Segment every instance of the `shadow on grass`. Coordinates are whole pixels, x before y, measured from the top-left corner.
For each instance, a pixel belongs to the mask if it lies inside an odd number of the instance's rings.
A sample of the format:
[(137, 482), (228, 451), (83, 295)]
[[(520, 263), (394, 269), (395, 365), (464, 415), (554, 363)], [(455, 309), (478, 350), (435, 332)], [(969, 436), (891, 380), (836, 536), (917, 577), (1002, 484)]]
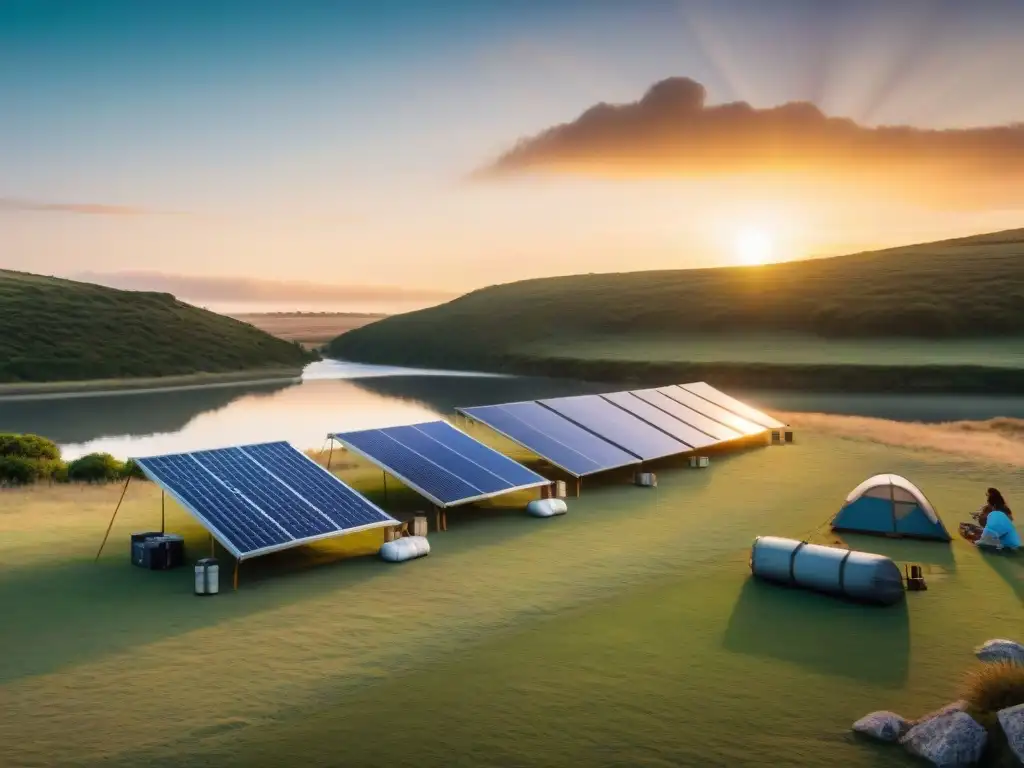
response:
[(239, 592), (232, 593), (233, 559), (219, 548), (221, 597), (200, 599), (194, 596), (193, 559), (210, 554), (208, 542), (194, 539), (187, 541), (189, 562), (185, 567), (167, 571), (148, 571), (130, 565), (128, 551), (115, 553), (111, 547), (97, 563), (91, 559), (43, 563), (36, 567), (14, 569), (0, 575), (0, 603), (3, 607), (3, 630), (0, 634), (0, 683), (43, 674), (221, 623), (336, 591), (385, 573), (389, 565), (370, 557), (340, 557), (336, 548), (322, 545), (282, 551), (248, 561), (241, 565)]
[(889, 558), (898, 564), (921, 564), (927, 573), (937, 569), (951, 574), (956, 572), (956, 565), (952, 542), (888, 538), (880, 536), (862, 535), (843, 532), (839, 534), (826, 529), (818, 538), (827, 539), (829, 544), (850, 548), (854, 550), (878, 554)]
[(980, 552), (981, 559), (994, 571), (1009, 584), (1020, 602), (1024, 605), (1024, 549), (1016, 552)]
[(766, 583), (750, 578), (742, 587), (725, 633), (723, 646), (729, 651), (771, 658), (804, 667), (815, 672), (849, 678), (886, 688), (899, 688), (907, 681), (910, 647), (909, 619), (906, 602), (887, 607), (862, 605), (804, 590)]

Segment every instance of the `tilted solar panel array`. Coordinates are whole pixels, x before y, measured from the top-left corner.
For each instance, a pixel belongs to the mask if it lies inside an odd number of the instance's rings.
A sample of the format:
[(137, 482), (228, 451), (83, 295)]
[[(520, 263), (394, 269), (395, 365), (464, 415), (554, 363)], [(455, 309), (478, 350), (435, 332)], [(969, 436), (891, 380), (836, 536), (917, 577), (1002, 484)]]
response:
[(394, 525), (397, 521), (286, 442), (261, 444), (134, 459), (142, 471), (200, 521), (221, 544), (237, 558), (243, 559), (333, 536), (374, 527)]
[(576, 477), (665, 457), (699, 450), (762, 433), (778, 424), (776, 420), (700, 381), (692, 384), (631, 391), (455, 409), (460, 413), (487, 426)]
[(442, 421), (435, 421), (413, 425), (330, 434), (332, 438), (371, 461), (440, 507), (446, 507), (549, 484), (545, 478)]

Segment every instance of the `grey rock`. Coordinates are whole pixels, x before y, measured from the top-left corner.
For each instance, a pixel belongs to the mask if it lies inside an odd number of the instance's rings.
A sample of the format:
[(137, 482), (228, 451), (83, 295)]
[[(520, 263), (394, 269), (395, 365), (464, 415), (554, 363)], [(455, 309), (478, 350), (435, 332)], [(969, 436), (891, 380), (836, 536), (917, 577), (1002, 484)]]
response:
[(951, 768), (974, 765), (979, 761), (986, 745), (987, 735), (985, 729), (966, 713), (961, 711), (954, 711), (925, 720), (911, 728), (899, 741), (911, 754), (922, 758), (941, 768)]
[(944, 715), (956, 712), (962, 712), (966, 711), (968, 704), (966, 700), (957, 700), (937, 710), (933, 711), (913, 720), (909, 721), (909, 726), (912, 727), (923, 723), (931, 719)]
[(998, 711), (998, 720), (1005, 734), (1011, 750), (1019, 761), (1024, 765), (1024, 704), (1014, 706)]
[(853, 724), (852, 729), (856, 732), (886, 742), (896, 742), (910, 727), (909, 723), (898, 714), (888, 711), (877, 711), (864, 716)]
[(998, 662), (1007, 661), (1017, 664), (1024, 665), (1024, 645), (1017, 642), (1005, 639), (990, 639), (974, 650), (976, 655), (982, 662)]

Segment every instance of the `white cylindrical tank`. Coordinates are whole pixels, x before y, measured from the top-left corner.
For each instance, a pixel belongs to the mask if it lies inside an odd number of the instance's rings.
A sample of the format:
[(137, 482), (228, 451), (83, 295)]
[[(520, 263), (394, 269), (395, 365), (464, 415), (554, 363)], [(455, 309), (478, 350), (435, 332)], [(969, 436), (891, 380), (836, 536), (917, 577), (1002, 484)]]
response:
[(892, 560), (880, 555), (806, 543), (786, 538), (766, 536), (756, 538), (751, 549), (750, 565), (753, 576), (763, 579), (863, 601), (888, 605), (896, 603), (904, 598), (904, 586), (901, 572)]
[(200, 595), (210, 595), (219, 593), (219, 566), (218, 561), (214, 558), (202, 558), (196, 562), (195, 569), (195, 594)]
[(532, 500), (527, 506), (527, 511), (531, 516), (543, 518), (547, 518), (565, 514), (567, 511), (567, 505), (564, 500), (555, 498)]
[(430, 553), (430, 546), (426, 537), (420, 536), (408, 536), (384, 543), (380, 550), (380, 557), (389, 562), (401, 562), (425, 556)]

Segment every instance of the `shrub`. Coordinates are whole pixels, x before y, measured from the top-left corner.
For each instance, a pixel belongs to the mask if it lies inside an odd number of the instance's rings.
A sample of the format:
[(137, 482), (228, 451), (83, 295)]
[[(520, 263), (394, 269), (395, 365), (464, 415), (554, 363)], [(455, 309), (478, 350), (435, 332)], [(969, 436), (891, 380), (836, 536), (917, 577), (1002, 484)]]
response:
[(43, 460), (56, 461), (60, 459), (60, 451), (57, 445), (52, 441), (37, 435), (31, 434), (0, 433), (0, 456), (13, 456), (36, 460)]
[(39, 477), (39, 462), (22, 456), (12, 455), (0, 455), (0, 483), (11, 485), (25, 485), (36, 481)]
[(1002, 709), (1024, 703), (1024, 666), (1006, 662), (984, 664), (970, 671), (965, 679), (963, 687), (963, 696), (971, 709), (979, 713), (988, 713), (997, 712)]
[(93, 453), (81, 457), (69, 463), (67, 470), (68, 479), (72, 481), (97, 482), (107, 482), (119, 479), (124, 475), (124, 465), (110, 454), (106, 453)]
[(122, 470), (122, 477), (127, 478), (140, 479), (144, 480), (148, 479), (139, 466), (134, 460), (130, 459), (124, 463)]

